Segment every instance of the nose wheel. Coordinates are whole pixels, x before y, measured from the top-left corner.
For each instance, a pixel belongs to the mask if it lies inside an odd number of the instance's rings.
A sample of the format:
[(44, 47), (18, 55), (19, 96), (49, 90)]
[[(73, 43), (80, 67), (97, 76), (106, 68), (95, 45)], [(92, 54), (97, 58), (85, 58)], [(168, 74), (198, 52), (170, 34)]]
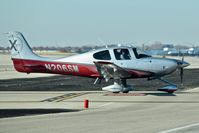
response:
[(168, 81), (161, 78), (159, 80), (163, 82), (168, 84), (168, 85), (158, 89), (158, 91), (162, 91), (172, 94), (170, 93), (174, 93), (178, 88), (177, 85), (176, 85), (173, 83)]

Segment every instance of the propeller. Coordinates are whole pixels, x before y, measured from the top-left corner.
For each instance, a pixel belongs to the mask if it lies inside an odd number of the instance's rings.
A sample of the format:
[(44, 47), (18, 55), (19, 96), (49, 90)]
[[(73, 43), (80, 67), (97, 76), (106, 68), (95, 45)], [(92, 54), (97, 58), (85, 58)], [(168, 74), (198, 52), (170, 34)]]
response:
[[(182, 86), (183, 84), (183, 75), (184, 71), (183, 73), (184, 70), (182, 66), (180, 68), (180, 81)], [(183, 54), (182, 61), (182, 65), (184, 61), (184, 56)]]
[(182, 59), (179, 63), (178, 69), (180, 70), (180, 79), (181, 87), (183, 87), (183, 83), (184, 71), (184, 67), (185, 67), (187, 66), (183, 66), (187, 63), (185, 62), (184, 61), (184, 56), (183, 54)]
[(183, 84), (183, 68), (180, 68), (180, 83)]

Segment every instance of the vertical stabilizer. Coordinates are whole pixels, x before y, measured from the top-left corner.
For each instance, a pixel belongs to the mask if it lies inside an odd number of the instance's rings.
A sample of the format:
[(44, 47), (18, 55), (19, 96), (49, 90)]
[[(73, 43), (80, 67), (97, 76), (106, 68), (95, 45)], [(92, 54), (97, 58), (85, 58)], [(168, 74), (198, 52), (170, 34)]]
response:
[(31, 48), (30, 47), (22, 34), (22, 33), (14, 31), (15, 32), (11, 31), (13, 32), (8, 32), (8, 35), (10, 47), (11, 57), (17, 59), (37, 59), (38, 57), (37, 55), (33, 53)]

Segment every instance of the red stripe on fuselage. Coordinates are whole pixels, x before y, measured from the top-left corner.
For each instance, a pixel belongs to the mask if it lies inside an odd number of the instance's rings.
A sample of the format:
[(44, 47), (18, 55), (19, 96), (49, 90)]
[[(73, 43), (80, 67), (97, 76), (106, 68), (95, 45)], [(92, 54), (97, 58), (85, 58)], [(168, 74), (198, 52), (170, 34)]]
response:
[(151, 72), (143, 71), (130, 69), (128, 70), (127, 70), (132, 76), (132, 78), (147, 78), (152, 76), (154, 74)]
[(59, 62), (41, 61), (34, 60), (20, 59), (12, 59), (14, 64), (15, 69), (20, 72), (31, 73), (52, 73), (56, 74), (71, 75), (83, 76), (90, 77), (99, 77), (99, 73), (98, 73), (96, 68), (94, 64), (93, 65), (81, 64), (69, 63)]
[[(51, 73), (56, 74), (71, 75), (89, 77), (100, 77), (95, 65), (89, 64), (68, 63), (60, 62), (41, 61), (37, 60), (17, 59), (12, 58), (14, 65), (15, 69), (20, 72), (31, 73)], [(136, 70), (129, 69), (128, 72), (132, 74), (132, 77), (130, 78), (146, 78), (151, 76), (152, 74), (153, 73)]]

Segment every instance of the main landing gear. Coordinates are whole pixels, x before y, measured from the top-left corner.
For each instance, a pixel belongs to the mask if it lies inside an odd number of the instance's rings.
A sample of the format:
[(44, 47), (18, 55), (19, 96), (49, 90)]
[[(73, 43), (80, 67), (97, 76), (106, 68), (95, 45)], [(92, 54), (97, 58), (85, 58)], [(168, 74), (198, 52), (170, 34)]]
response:
[(102, 90), (109, 91), (115, 93), (124, 92), (122, 93), (127, 93), (132, 90), (133, 87), (131, 85), (127, 85), (127, 83), (126, 79), (117, 79), (119, 80), (115, 80), (113, 85), (110, 85), (102, 88)]

